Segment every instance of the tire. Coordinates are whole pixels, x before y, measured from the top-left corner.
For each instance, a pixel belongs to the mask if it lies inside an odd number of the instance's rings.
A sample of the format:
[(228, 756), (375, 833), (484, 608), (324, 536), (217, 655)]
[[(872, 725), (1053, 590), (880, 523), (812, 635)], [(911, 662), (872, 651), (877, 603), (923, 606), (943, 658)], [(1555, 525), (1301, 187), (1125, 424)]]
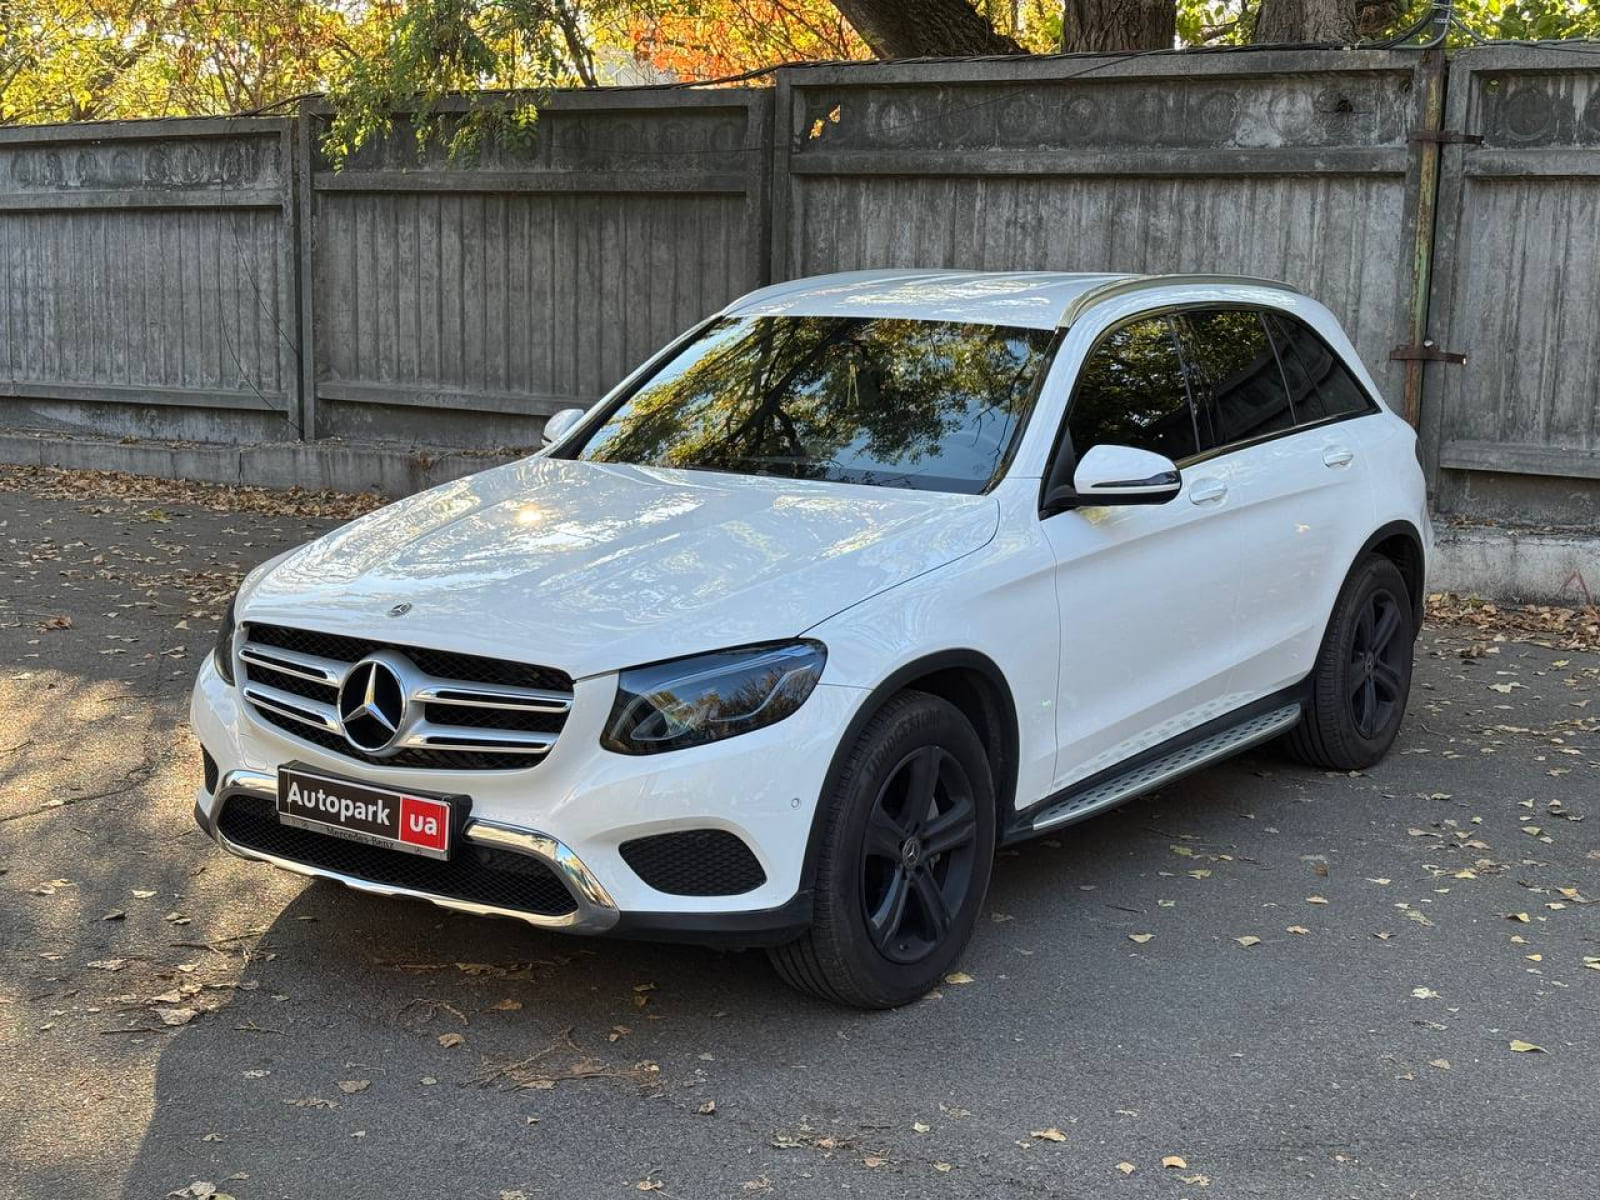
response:
[(1365, 769), (1380, 760), (1393, 744), (1404, 715), (1412, 674), (1415, 631), (1413, 602), (1400, 571), (1389, 559), (1368, 555), (1354, 567), (1337, 600), (1312, 673), (1310, 695), (1302, 722), (1285, 736), (1286, 747), (1293, 756), (1310, 765), (1337, 770)]
[(996, 822), (994, 786), (984, 747), (970, 723), (952, 703), (913, 690), (891, 698), (863, 729), (830, 793), (822, 798), (812, 926), (800, 939), (767, 951), (778, 973), (791, 986), (831, 1002), (867, 1009), (895, 1008), (923, 996), (952, 967), (967, 944), (986, 893), (994, 857)]

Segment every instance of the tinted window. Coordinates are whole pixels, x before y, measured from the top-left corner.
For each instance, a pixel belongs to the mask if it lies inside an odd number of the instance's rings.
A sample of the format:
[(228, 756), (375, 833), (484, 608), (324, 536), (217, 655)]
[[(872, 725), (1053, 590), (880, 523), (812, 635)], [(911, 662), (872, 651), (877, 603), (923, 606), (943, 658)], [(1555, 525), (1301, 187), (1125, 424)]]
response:
[(1278, 314), (1268, 314), (1266, 318), (1277, 345), (1300, 425), (1372, 409), (1372, 402), (1339, 357), (1308, 327), (1293, 318)]
[(1260, 313), (1253, 310), (1195, 310), (1184, 314), (1185, 348), (1205, 382), (1204, 400), (1197, 396), (1203, 439), (1209, 417), (1208, 449), (1249, 440), (1292, 428), (1296, 419), (1280, 369)]
[(1162, 317), (1137, 321), (1114, 330), (1097, 345), (1081, 369), (1068, 416), (1068, 431), (1078, 460), (1094, 445), (1102, 443), (1125, 445), (1153, 451), (1177, 461), (1198, 453), (1197, 437), (1184, 378), (1183, 366), (1169, 322)]
[(1003, 469), (1034, 400), (1035, 385), (1049, 358), (1051, 331), (913, 320), (830, 317), (763, 317), (718, 320), (625, 399), (573, 455), (588, 460), (972, 493), (981, 492)]

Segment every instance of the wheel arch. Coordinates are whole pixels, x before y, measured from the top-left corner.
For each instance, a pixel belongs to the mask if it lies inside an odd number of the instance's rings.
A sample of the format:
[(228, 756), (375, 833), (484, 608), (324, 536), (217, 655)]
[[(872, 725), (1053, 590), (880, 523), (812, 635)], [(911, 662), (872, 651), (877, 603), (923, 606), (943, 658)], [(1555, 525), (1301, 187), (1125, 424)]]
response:
[(1345, 580), (1369, 554), (1375, 554), (1394, 563), (1406, 584), (1412, 605), (1414, 635), (1419, 637), (1425, 604), (1426, 570), (1426, 554), (1421, 533), (1411, 521), (1397, 520), (1383, 525), (1368, 538), (1354, 559)]
[(951, 649), (926, 655), (901, 666), (874, 687), (850, 719), (833, 752), (813, 814), (802, 871), (801, 887), (809, 892), (814, 884), (824, 804), (836, 787), (851, 751), (867, 725), (891, 698), (907, 691), (921, 691), (941, 697), (956, 706), (970, 721), (984, 745), (992, 773), (995, 790), (997, 830), (1002, 828), (1015, 803), (1020, 739), (1014, 699), (1001, 667), (986, 655), (971, 649)]

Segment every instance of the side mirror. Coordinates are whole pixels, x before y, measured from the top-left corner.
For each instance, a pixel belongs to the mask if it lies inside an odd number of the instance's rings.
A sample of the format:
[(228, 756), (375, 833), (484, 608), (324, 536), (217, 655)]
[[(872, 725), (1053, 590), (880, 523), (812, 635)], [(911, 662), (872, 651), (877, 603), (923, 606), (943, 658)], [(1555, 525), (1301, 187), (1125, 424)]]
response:
[(1178, 468), (1170, 459), (1150, 451), (1119, 445), (1099, 444), (1092, 447), (1079, 462), (1074, 473), (1071, 502), (1066, 504), (1067, 497), (1051, 497), (1053, 508), (1117, 505), (1162, 504), (1174, 499), (1180, 493), (1182, 482)]
[(547, 418), (542, 434), (542, 445), (547, 447), (560, 441), (575, 427), (585, 414), (585, 410), (581, 408), (567, 408), (559, 411)]

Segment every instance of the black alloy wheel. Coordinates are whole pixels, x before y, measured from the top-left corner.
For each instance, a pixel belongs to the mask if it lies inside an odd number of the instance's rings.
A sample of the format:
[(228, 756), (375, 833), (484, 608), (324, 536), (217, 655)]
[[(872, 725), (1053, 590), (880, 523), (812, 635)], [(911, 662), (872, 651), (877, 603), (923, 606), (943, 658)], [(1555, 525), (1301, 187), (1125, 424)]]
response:
[(964, 908), (972, 881), (978, 831), (971, 783), (960, 763), (942, 746), (923, 746), (905, 757), (881, 786), (868, 819), (861, 880), (863, 909), (871, 942), (890, 961), (909, 965), (925, 958), (947, 937), (956, 913)]
[(795, 941), (768, 949), (769, 957), (784, 980), (798, 989), (835, 1003), (879, 1009), (910, 1003), (934, 987), (957, 962), (971, 936), (988, 887), (997, 833), (997, 805), (993, 776), (983, 741), (961, 709), (939, 696), (908, 690), (889, 698), (838, 752), (812, 833), (816, 860), (810, 929)]
[(1284, 736), (1284, 745), (1294, 758), (1325, 769), (1353, 770), (1369, 768), (1385, 755), (1400, 731), (1410, 689), (1416, 631), (1414, 601), (1397, 564), (1386, 558), (1370, 554), (1353, 567), (1337, 598), (1308, 682), (1301, 722)]
[(1352, 720), (1358, 733), (1365, 739), (1374, 739), (1393, 717), (1397, 706), (1404, 704), (1406, 696), (1403, 677), (1411, 651), (1409, 639), (1398, 636), (1408, 624), (1400, 600), (1390, 591), (1380, 588), (1371, 592), (1362, 605), (1355, 623), (1348, 680)]

